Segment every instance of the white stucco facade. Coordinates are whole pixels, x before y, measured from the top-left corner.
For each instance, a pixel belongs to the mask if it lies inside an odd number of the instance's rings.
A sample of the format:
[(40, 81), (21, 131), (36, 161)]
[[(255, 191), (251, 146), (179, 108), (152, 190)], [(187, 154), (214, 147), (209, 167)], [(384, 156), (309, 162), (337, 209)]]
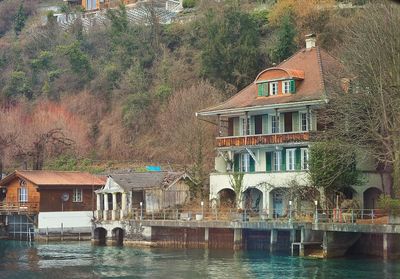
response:
[(62, 231), (67, 232), (90, 232), (92, 225), (91, 221), (93, 217), (93, 211), (65, 211), (63, 212), (40, 212), (38, 216), (38, 229), (42, 232), (46, 231), (53, 232), (57, 231), (58, 232)]
[[(273, 190), (279, 188), (287, 188), (291, 186), (293, 181), (302, 186), (310, 185), (307, 172), (305, 171), (296, 171), (294, 172), (278, 172), (274, 173), (266, 172), (244, 173), (242, 193), (243, 192), (250, 188), (256, 188), (262, 192), (262, 202), (260, 208), (262, 211), (270, 215), (274, 213), (273, 196)], [(382, 192), (388, 193), (390, 182), (390, 177), (386, 174), (382, 176), (380, 174), (371, 172), (364, 172), (364, 184), (361, 186), (357, 186), (353, 187), (354, 191), (353, 198), (357, 200), (361, 208), (364, 208), (365, 192), (373, 188), (377, 189)], [(224, 189), (232, 189), (231, 182), (232, 173), (210, 173), (210, 200), (218, 200), (220, 191)], [(282, 200), (282, 208), (286, 208), (288, 205), (288, 200)]]

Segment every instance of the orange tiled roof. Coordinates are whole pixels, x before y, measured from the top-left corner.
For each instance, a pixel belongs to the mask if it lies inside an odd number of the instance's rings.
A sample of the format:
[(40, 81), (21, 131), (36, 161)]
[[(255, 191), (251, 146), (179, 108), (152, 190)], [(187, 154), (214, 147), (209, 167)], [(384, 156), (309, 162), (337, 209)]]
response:
[(257, 84), (253, 82), (235, 95), (226, 101), (213, 107), (210, 107), (200, 111), (199, 114), (216, 114), (222, 111), (227, 110), (248, 108), (262, 106), (311, 101), (316, 101), (326, 99), (327, 87), (327, 81), (333, 71), (341, 67), (340, 63), (325, 51), (318, 47), (308, 49), (302, 49), (276, 67), (267, 69), (280, 69), (286, 71), (291, 77), (304, 78), (296, 87), (296, 93), (276, 96), (260, 97), (257, 96)]
[(33, 171), (25, 170), (17, 170), (12, 173), (0, 181), (0, 186), (5, 186), (12, 180), (16, 177), (20, 177), (25, 179), (39, 186), (51, 186), (60, 185), (68, 186), (66, 185), (93, 186), (104, 186), (105, 182), (105, 178), (95, 176), (86, 172), (77, 172), (55, 171), (49, 171), (37, 170)]

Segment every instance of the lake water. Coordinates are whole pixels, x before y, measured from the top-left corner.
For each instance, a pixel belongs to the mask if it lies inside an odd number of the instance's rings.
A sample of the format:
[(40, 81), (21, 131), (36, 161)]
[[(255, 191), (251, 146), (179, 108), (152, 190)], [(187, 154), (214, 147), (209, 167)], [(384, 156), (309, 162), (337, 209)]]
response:
[(0, 240), (0, 278), (16, 278), (20, 279), (31, 278), (161, 278), (261, 278), (275, 278), (279, 279), (292, 278), (340, 278), (365, 279), (400, 278), (400, 261), (385, 261), (374, 258), (351, 258), (320, 260), (276, 255), (271, 256), (266, 252), (255, 251), (243, 252), (224, 251), (214, 250), (139, 249), (128, 247), (94, 247), (88, 242), (77, 242), (42, 244), (29, 244), (25, 242)]

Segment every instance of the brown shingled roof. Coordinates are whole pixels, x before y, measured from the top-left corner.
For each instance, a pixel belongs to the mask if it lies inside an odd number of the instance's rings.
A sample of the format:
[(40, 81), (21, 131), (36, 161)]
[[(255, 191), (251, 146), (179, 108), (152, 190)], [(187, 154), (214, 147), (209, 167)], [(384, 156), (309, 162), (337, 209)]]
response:
[(211, 114), (227, 110), (257, 107), (290, 103), (313, 101), (320, 101), (326, 99), (326, 93), (327, 89), (325, 84), (328, 77), (328, 72), (341, 66), (339, 62), (325, 51), (318, 47), (310, 49), (302, 49), (286, 60), (273, 68), (279, 68), (285, 70), (290, 69), (292, 75), (299, 75), (304, 72), (304, 79), (296, 88), (296, 93), (276, 96), (260, 97), (257, 96), (257, 85), (255, 81), (226, 101), (216, 106), (207, 108), (199, 112), (199, 114)]
[(26, 170), (17, 170), (12, 173), (0, 181), (0, 186), (6, 186), (10, 181), (16, 177), (20, 177), (25, 179), (39, 186), (69, 185), (90, 186), (104, 186), (105, 182), (105, 178), (95, 176), (91, 174), (84, 172), (76, 172), (54, 171), (50, 171), (36, 170), (32, 171)]

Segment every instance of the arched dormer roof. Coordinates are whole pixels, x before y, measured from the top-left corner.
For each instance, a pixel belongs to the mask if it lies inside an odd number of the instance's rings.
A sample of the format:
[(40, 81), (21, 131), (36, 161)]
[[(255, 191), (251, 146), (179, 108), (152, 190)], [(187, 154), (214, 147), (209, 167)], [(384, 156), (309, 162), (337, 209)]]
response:
[[(342, 66), (339, 61), (334, 58), (324, 50), (317, 47), (311, 47), (313, 48), (300, 50), (290, 57), (275, 67), (264, 70), (257, 77), (255, 81), (227, 100), (214, 106), (199, 111), (196, 115), (205, 116), (228, 114), (253, 110), (257, 110), (263, 108), (275, 108), (298, 104), (309, 104), (326, 102), (327, 96), (327, 91), (331, 90), (330, 88), (333, 81), (329, 81), (332, 77), (332, 73), (336, 73), (342, 71)], [(294, 79), (302, 78), (300, 82), (296, 85), (296, 93), (282, 95), (277, 98), (262, 98), (258, 97), (258, 81), (264, 78), (264, 74), (270, 74), (275, 70), (281, 75), (281, 79), (285, 79), (291, 77)]]
[(277, 67), (273, 67), (264, 70), (259, 73), (256, 78), (255, 81), (256, 82), (264, 80), (270, 80), (287, 78), (290, 79), (296, 79), (303, 80), (304, 78), (304, 71), (300, 70), (292, 69)]

